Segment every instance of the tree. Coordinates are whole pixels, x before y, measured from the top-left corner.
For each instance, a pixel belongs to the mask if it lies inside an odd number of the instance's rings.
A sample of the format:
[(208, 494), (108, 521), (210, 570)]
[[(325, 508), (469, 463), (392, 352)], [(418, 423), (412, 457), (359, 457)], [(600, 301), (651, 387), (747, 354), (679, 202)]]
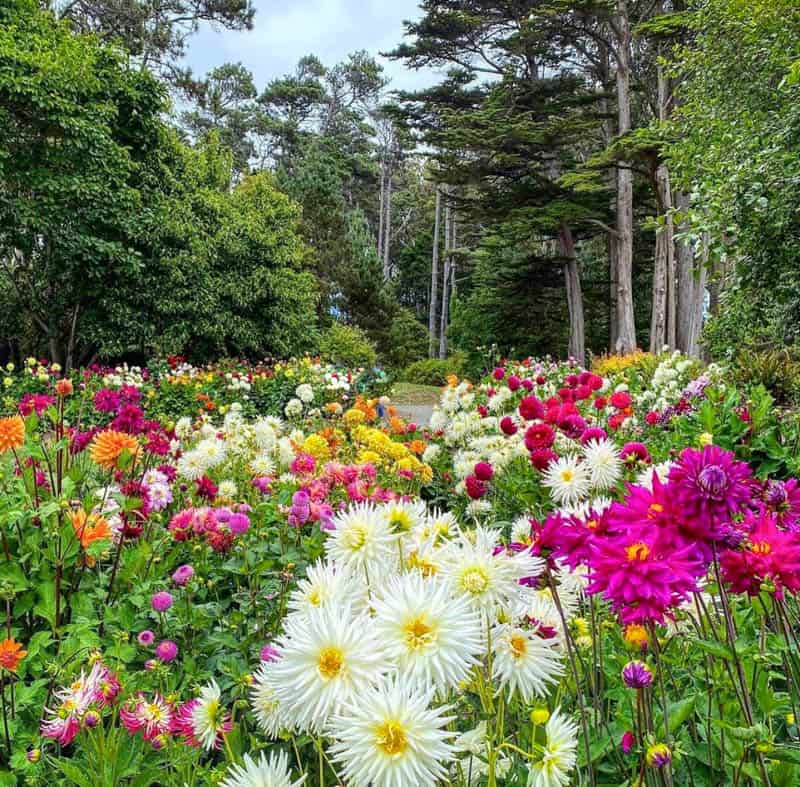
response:
[(195, 91), (196, 108), (182, 113), (181, 122), (195, 141), (201, 141), (212, 131), (216, 132), (221, 142), (233, 152), (235, 171), (240, 174), (248, 172), (256, 151), (253, 135), (260, 129), (260, 119), (259, 108), (256, 102), (257, 92), (251, 72), (240, 63), (236, 64), (226, 63), (210, 72), (202, 81), (198, 82)]
[(158, 152), (166, 131), (160, 116), (166, 107), (163, 87), (146, 71), (127, 69), (123, 54), (101, 46), (93, 36), (74, 36), (67, 26), (23, 1), (12, 7), (0, 29), (0, 264), (6, 284), (14, 291), (16, 305), (44, 339), (51, 357), (69, 366), (75, 360), (82, 323), (99, 299), (137, 276), (143, 264), (138, 249), (150, 209), (140, 172)]
[[(677, 139), (665, 146), (665, 156), (677, 183), (690, 195), (679, 207), (680, 231), (693, 246), (702, 271), (712, 277), (712, 288), (725, 284), (721, 301), (731, 305), (716, 312), (708, 335), (716, 353), (734, 354), (760, 341), (782, 344), (800, 334), (800, 300), (797, 296), (800, 223), (796, 207), (796, 184), (800, 176), (800, 101), (800, 10), (792, 0), (757, 0), (746, 5), (732, 0), (705, 0), (693, 4), (694, 14), (689, 17), (691, 37), (677, 51), (674, 65), (679, 103), (673, 121)], [(695, 302), (706, 293), (694, 285)]]
[(249, 0), (42, 0), (43, 4), (62, 18), (70, 20), (77, 31), (96, 33), (103, 41), (120, 43), (144, 66), (163, 74), (176, 87), (192, 90), (191, 74), (178, 65), (185, 54), (188, 40), (204, 22), (234, 30), (252, 29), (255, 10)]

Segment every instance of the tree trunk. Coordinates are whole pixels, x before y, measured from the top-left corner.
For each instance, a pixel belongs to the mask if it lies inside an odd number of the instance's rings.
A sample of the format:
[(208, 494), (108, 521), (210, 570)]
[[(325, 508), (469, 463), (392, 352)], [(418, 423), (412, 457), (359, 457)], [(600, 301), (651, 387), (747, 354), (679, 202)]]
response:
[(657, 202), (659, 210), (659, 227), (657, 231), (654, 264), (650, 341), (650, 351), (654, 353), (661, 352), (665, 345), (674, 346), (674, 231), (671, 211), (672, 207), (669, 171), (665, 164), (660, 164), (656, 173)]
[(386, 195), (386, 214), (384, 234), (383, 274), (384, 280), (389, 280), (391, 273), (391, 262), (390, 257), (391, 235), (392, 207), (392, 173), (390, 169), (387, 174)]
[(439, 358), (444, 360), (447, 356), (447, 333), (449, 302), (449, 282), (451, 263), (451, 232), (452, 210), (448, 200), (445, 207), (445, 237), (444, 260), (442, 283), (442, 293), (439, 338)]
[[(632, 287), (633, 247), (633, 175), (629, 162), (620, 161), (618, 165), (617, 182), (617, 331), (615, 350), (620, 353), (627, 353), (636, 349), (636, 336)], [(621, 137), (631, 130), (630, 72), (631, 68), (631, 36), (627, 0), (617, 0), (617, 10), (616, 21), (618, 36), (617, 69), (616, 77), (618, 110), (618, 132)]]
[(560, 253), (564, 260), (564, 268), (566, 292), (570, 325), (568, 356), (576, 359), (582, 366), (585, 362), (585, 336), (583, 302), (579, 268), (575, 251), (574, 239), (570, 227), (563, 223), (559, 230), (559, 237)]
[(431, 278), (428, 318), (429, 344), (429, 357), (435, 358), (438, 344), (437, 337), (438, 277), (439, 245), (441, 202), (441, 191), (437, 184), (435, 199), (435, 214), (432, 255)]
[(382, 256), (383, 244), (384, 218), (385, 204), (385, 195), (384, 191), (385, 183), (385, 161), (381, 160), (381, 167), (380, 193), (379, 202), (379, 219), (378, 240), (377, 245), (379, 258)]
[[(693, 321), (692, 308), (694, 301), (694, 255), (692, 247), (685, 241), (677, 241), (675, 253), (676, 267), (676, 318), (675, 322), (676, 342), (676, 348), (687, 354), (692, 341)], [(680, 191), (675, 193), (675, 205), (678, 211), (685, 211), (689, 204), (689, 199), (685, 192)]]

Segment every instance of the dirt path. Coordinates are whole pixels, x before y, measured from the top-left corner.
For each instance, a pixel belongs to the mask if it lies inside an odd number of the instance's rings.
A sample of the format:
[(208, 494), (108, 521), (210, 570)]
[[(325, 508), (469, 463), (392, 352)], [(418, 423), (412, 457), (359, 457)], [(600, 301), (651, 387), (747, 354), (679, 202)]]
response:
[(424, 386), (405, 383), (397, 383), (390, 395), (392, 403), (397, 409), (400, 416), (407, 422), (413, 422), (421, 426), (428, 426), (434, 405), (438, 403), (441, 395), (441, 389), (433, 386)]

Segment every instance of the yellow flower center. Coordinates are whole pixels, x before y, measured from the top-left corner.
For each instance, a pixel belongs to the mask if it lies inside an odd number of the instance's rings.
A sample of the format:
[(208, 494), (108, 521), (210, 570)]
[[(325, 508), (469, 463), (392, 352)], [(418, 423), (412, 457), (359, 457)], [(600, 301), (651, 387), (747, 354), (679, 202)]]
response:
[(308, 593), (307, 599), (310, 604), (314, 606), (320, 606), (321, 602), (321, 596), (319, 590), (315, 588)]
[(431, 642), (435, 639), (435, 633), (433, 627), (426, 622), (422, 615), (407, 622), (404, 627), (405, 635), (405, 641), (408, 647), (413, 650), (419, 650)]
[(408, 743), (404, 728), (399, 722), (392, 720), (388, 720), (377, 726), (376, 731), (376, 743), (381, 750), (388, 755), (393, 756), (401, 754), (408, 748)]
[(396, 509), (389, 514), (389, 524), (392, 530), (397, 531), (411, 531), (412, 523), (410, 515), (405, 511), (401, 509)]
[(486, 591), (489, 585), (489, 576), (487, 571), (479, 565), (465, 570), (462, 574), (461, 579), (461, 586), (467, 592), (473, 595), (479, 595)]
[(571, 468), (566, 468), (561, 471), (560, 476), (562, 482), (566, 483), (570, 483), (574, 478), (575, 473)]
[(772, 550), (772, 546), (768, 542), (762, 541), (756, 541), (750, 543), (748, 548), (752, 552), (759, 554), (766, 555), (770, 554)]
[(527, 642), (525, 637), (521, 634), (518, 633), (511, 636), (509, 640), (512, 655), (517, 659), (522, 658), (525, 654), (527, 650)]
[(637, 542), (627, 547), (626, 551), (627, 559), (630, 561), (642, 561), (646, 560), (650, 553), (649, 547), (645, 544), (641, 542)]
[(162, 720), (163, 714), (162, 708), (158, 704), (152, 703), (145, 706), (145, 712), (148, 718), (153, 721), (158, 721)]
[(335, 647), (325, 647), (320, 653), (318, 659), (318, 669), (322, 676), (328, 679), (333, 679), (341, 672), (343, 665), (343, 654), (341, 650)]
[(649, 507), (648, 514), (650, 518), (655, 518), (656, 515), (663, 512), (663, 505), (656, 503), (652, 503)]
[(346, 546), (350, 549), (354, 551), (362, 549), (367, 539), (367, 529), (364, 523), (355, 522), (345, 531), (343, 540)]

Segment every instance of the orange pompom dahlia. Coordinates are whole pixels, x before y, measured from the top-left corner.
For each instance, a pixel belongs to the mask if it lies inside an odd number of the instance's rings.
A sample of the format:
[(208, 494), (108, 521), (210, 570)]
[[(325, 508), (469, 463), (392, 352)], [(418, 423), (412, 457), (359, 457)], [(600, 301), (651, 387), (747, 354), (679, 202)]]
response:
[(0, 642), (0, 668), (4, 669), (11, 672), (16, 672), (18, 666), (22, 659), (27, 655), (27, 651), (23, 651), (21, 643), (16, 642), (13, 638), (8, 638)]
[(0, 453), (4, 453), (10, 450), (15, 450), (19, 448), (24, 444), (25, 436), (25, 425), (23, 419), (19, 416), (14, 416), (0, 419)]
[(126, 451), (135, 457), (139, 449), (139, 443), (135, 436), (113, 430), (105, 430), (95, 435), (90, 448), (90, 454), (93, 461), (104, 469), (111, 470), (117, 468), (121, 455)]

